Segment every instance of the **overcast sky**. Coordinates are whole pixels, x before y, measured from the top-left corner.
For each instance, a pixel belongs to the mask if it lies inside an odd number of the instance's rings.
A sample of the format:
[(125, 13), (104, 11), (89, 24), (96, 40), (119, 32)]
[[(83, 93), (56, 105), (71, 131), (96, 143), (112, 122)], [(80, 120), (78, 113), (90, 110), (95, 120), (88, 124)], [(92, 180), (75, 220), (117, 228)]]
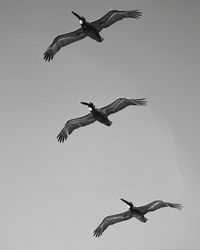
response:
[[(1, 69), (0, 80), (1, 147), (0, 178), (0, 229), (1, 237), (0, 248), (4, 250), (77, 250), (81, 249), (94, 250), (142, 250), (165, 250), (172, 249), (181, 250), (196, 249), (200, 242), (199, 236), (200, 226), (200, 149), (199, 117), (200, 97), (200, 48), (200, 30), (200, 1), (172, 0), (166, 1), (150, 0), (80, 0), (36, 0), (32, 1), (14, 0), (3, 0), (0, 9), (0, 29), (1, 33), (0, 64)], [(86, 17), (88, 21), (96, 20), (111, 9), (127, 10), (138, 9), (143, 12), (142, 18), (137, 20), (125, 19), (100, 32), (105, 40), (100, 44), (88, 38), (61, 49), (50, 63), (43, 61), (43, 54), (55, 36), (71, 31), (79, 27), (79, 22), (69, 11), (73, 10)], [(144, 107), (130, 107), (110, 117), (114, 124), (109, 128), (99, 123), (74, 131), (65, 143), (59, 144), (55, 138), (67, 120), (88, 113), (87, 108), (78, 102), (83, 101), (93, 101), (98, 108), (114, 101), (117, 97), (138, 98), (147, 97), (148, 105)], [(143, 205), (156, 199), (183, 204), (184, 208), (181, 212), (177, 210), (168, 208), (147, 214), (148, 221), (145, 225), (134, 219), (114, 225), (106, 230), (101, 238), (95, 239), (92, 233), (105, 216), (125, 211), (128, 207), (120, 201), (121, 197), (133, 202), (134, 205)]]

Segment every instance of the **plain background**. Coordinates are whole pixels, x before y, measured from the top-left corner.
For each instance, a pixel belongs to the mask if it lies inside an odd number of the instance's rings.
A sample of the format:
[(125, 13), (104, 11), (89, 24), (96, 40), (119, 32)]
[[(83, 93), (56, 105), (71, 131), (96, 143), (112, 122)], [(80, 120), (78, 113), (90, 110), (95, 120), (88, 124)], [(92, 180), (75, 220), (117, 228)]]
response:
[[(149, 0), (132, 1), (128, 0), (88, 0), (74, 1), (54, 0), (17, 1), (2, 0), (0, 11), (0, 29), (1, 33), (0, 62), (1, 72), (0, 76), (1, 152), (0, 175), (0, 229), (1, 237), (0, 248), (6, 250), (43, 250), (68, 249), (72, 250), (85, 249), (90, 250), (129, 249), (162, 250), (175, 249), (180, 250), (197, 249), (200, 242), (199, 236), (200, 226), (200, 199), (199, 192), (200, 162), (199, 158), (200, 138), (199, 128), (200, 86), (199, 80), (200, 36), (199, 0), (171, 0), (167, 1)], [(43, 54), (55, 36), (71, 31), (79, 27), (78, 21), (69, 11), (74, 10), (91, 21), (103, 16), (110, 8), (123, 10), (138, 9), (143, 12), (142, 18), (137, 20), (131, 19), (123, 20), (100, 32), (105, 40), (100, 44), (88, 38), (61, 49), (50, 63), (43, 61)], [(98, 108), (114, 101), (117, 97), (138, 98), (147, 97), (148, 105), (144, 107), (130, 107), (110, 117), (114, 124), (109, 128), (98, 123), (75, 131), (64, 144), (58, 144), (56, 137), (68, 119), (75, 118), (88, 112), (85, 106), (81, 105), (79, 101), (93, 101)], [(157, 199), (173, 202), (182, 203), (184, 207), (182, 211), (167, 208), (148, 214), (149, 221), (145, 224), (133, 219), (116, 225), (107, 229), (101, 238), (97, 239), (93, 237), (92, 233), (106, 215), (122, 212), (128, 208), (118, 199), (122, 197), (133, 202), (134, 205), (142, 205)]]

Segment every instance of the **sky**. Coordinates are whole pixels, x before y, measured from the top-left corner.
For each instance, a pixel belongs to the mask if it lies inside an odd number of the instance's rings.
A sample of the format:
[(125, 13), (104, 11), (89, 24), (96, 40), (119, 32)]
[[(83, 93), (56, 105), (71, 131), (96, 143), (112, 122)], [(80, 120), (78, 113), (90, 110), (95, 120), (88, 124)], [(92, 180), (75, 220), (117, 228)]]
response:
[[(134, 248), (134, 250), (163, 250), (174, 249), (179, 250), (196, 249), (200, 242), (199, 236), (200, 226), (200, 199), (199, 195), (200, 159), (199, 109), (200, 105), (199, 62), (200, 55), (199, 44), (200, 38), (199, 25), (200, 19), (199, 14), (200, 2), (196, 0), (187, 1), (129, 0), (85, 0), (79, 1), (49, 0), (21, 1), (2, 0), (0, 11), (0, 28), (1, 32), (0, 63), (1, 70), (0, 81), (1, 146), (0, 173), (0, 230), (1, 236), (0, 248), (6, 250), (40, 250), (67, 249), (126, 250)], [(143, 12), (142, 18), (137, 20), (125, 19), (100, 32), (105, 40), (100, 44), (88, 38), (61, 49), (50, 63), (43, 61), (43, 54), (55, 36), (77, 29), (80, 23), (69, 11), (73, 10), (92, 21), (102, 16), (111, 9), (128, 10), (137, 9)], [(88, 110), (79, 101), (92, 101), (98, 107), (106, 105), (119, 97), (136, 98), (147, 98), (148, 104), (144, 107), (129, 107), (108, 118), (114, 123), (109, 128), (97, 122), (87, 127), (75, 130), (64, 144), (58, 144), (56, 137), (68, 119), (87, 114)], [(127, 207), (119, 199), (124, 198), (137, 206), (143, 205), (157, 199), (183, 204), (183, 211), (166, 208), (147, 214), (148, 222), (144, 224), (134, 219), (109, 227), (99, 239), (93, 238), (93, 232), (105, 216), (126, 211)]]

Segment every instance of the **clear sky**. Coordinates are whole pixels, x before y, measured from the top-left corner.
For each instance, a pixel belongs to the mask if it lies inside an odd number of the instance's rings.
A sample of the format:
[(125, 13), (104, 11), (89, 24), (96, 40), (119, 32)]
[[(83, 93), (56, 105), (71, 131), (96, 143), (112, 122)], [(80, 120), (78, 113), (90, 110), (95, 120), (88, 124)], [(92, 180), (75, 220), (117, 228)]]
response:
[[(81, 249), (94, 250), (130, 250), (165, 250), (172, 249), (181, 250), (196, 249), (200, 243), (199, 235), (200, 227), (200, 150), (199, 116), (200, 98), (200, 77), (199, 62), (200, 58), (199, 1), (173, 0), (166, 1), (148, 0), (133, 1), (129, 0), (80, 0), (53, 0), (17, 1), (5, 0), (1, 2), (0, 15), (0, 29), (1, 33), (0, 62), (1, 71), (0, 78), (1, 149), (0, 180), (0, 229), (1, 237), (0, 248), (6, 250), (76, 250)], [(52, 62), (47, 63), (43, 59), (43, 54), (55, 36), (79, 28), (78, 20), (69, 12), (73, 10), (86, 17), (88, 21), (97, 19), (111, 9), (123, 10), (138, 9), (144, 13), (140, 20), (125, 19), (100, 32), (105, 40), (100, 44), (88, 38), (60, 50)], [(64, 144), (58, 144), (56, 137), (68, 119), (75, 118), (88, 112), (85, 106), (81, 105), (79, 101), (92, 101), (100, 108), (119, 97), (136, 98), (147, 97), (148, 105), (144, 107), (130, 107), (110, 117), (114, 124), (109, 128), (99, 123), (74, 131)], [(134, 219), (116, 225), (107, 229), (101, 238), (97, 239), (91, 234), (105, 216), (125, 211), (127, 207), (118, 199), (122, 197), (139, 206), (157, 199), (173, 202), (182, 203), (184, 207), (182, 211), (166, 208), (147, 215), (148, 221), (145, 225)]]

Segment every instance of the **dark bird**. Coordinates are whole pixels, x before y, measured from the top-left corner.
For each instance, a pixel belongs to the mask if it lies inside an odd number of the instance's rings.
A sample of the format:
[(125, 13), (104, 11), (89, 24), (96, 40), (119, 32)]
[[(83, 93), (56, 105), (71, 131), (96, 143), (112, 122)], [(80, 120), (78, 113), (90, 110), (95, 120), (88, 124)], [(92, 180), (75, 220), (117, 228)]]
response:
[(78, 18), (81, 25), (81, 28), (71, 32), (57, 36), (53, 41), (44, 54), (44, 60), (48, 61), (52, 60), (55, 54), (63, 47), (80, 40), (88, 36), (98, 42), (102, 42), (103, 40), (99, 33), (101, 30), (110, 26), (116, 22), (124, 18), (133, 18), (137, 19), (141, 17), (142, 13), (140, 11), (136, 10), (124, 11), (114, 10), (110, 10), (109, 12), (99, 19), (92, 22), (87, 22), (86, 19), (73, 11), (70, 12), (75, 15)]
[(110, 104), (99, 109), (95, 107), (93, 103), (89, 102), (89, 103), (85, 102), (81, 102), (81, 104), (88, 106), (90, 113), (84, 116), (77, 118), (69, 120), (67, 122), (64, 127), (58, 135), (57, 138), (59, 142), (64, 142), (71, 133), (77, 128), (86, 126), (96, 121), (98, 121), (103, 124), (107, 126), (111, 126), (112, 122), (108, 119), (108, 116), (117, 112), (131, 105), (138, 105), (142, 106), (146, 104), (146, 100), (145, 98), (137, 99), (133, 99), (119, 98)]
[(95, 237), (97, 237), (101, 236), (103, 232), (107, 229), (107, 227), (116, 223), (130, 219), (133, 217), (134, 217), (141, 221), (145, 223), (147, 220), (144, 215), (149, 212), (151, 212), (164, 207), (168, 207), (175, 208), (180, 210), (182, 209), (182, 205), (181, 204), (165, 202), (161, 200), (156, 200), (146, 205), (138, 207), (135, 207), (132, 203), (125, 200), (126, 199), (120, 199), (128, 205), (129, 209), (128, 211), (122, 213), (109, 216), (105, 217), (102, 222), (96, 229), (93, 233)]

